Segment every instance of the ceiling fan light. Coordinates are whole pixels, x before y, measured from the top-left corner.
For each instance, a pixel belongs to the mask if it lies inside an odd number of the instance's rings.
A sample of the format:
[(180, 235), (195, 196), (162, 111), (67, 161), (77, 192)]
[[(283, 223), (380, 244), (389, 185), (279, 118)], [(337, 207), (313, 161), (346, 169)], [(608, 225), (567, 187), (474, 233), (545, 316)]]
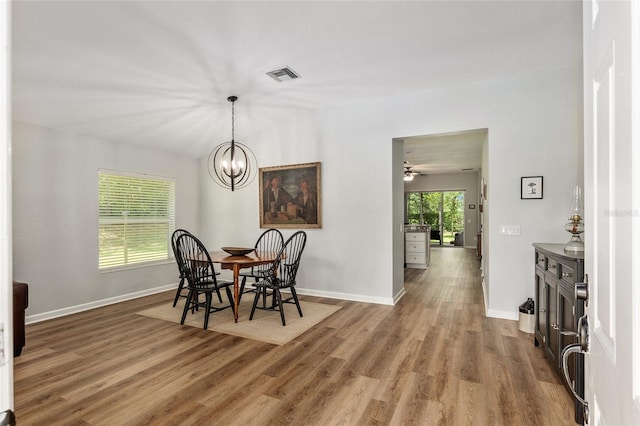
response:
[(404, 180), (406, 182), (412, 181), (414, 179), (414, 175), (417, 173), (411, 171), (411, 167), (406, 165), (407, 163), (405, 160)]

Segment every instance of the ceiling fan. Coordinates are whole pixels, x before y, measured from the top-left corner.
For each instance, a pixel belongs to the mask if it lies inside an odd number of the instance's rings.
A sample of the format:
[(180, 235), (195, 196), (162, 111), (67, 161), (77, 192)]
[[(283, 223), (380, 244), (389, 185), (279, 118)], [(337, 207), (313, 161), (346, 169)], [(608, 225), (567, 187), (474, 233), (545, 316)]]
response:
[(414, 176), (419, 174), (420, 173), (411, 171), (411, 167), (409, 166), (405, 166), (404, 174), (404, 178), (403, 178), (405, 182), (412, 181), (414, 178)]
[(410, 166), (408, 161), (404, 160), (404, 170), (403, 177), (404, 181), (411, 181), (413, 180), (415, 176), (427, 176), (427, 174), (422, 172), (416, 171), (411, 170), (412, 166)]

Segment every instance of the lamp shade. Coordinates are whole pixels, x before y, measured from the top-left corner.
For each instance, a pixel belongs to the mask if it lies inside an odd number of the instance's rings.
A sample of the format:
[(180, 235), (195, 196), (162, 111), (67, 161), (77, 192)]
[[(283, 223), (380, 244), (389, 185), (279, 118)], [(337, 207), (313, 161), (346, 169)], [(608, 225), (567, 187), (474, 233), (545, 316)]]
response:
[(584, 202), (582, 189), (578, 184), (574, 188), (570, 208), (570, 217), (574, 217), (576, 215), (582, 217), (584, 213)]

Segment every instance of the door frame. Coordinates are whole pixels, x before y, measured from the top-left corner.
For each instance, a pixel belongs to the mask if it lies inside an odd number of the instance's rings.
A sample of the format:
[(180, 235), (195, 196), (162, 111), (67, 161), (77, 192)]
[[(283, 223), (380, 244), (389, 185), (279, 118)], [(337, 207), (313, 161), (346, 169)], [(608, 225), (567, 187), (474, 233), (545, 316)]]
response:
[(11, 89), (10, 66), (10, 36), (11, 32), (10, 21), (10, 1), (3, 0), (0, 4), (0, 28), (6, 28), (0, 32), (0, 45), (3, 49), (0, 55), (0, 83), (7, 95), (0, 103), (0, 296), (0, 323), (5, 331), (0, 336), (3, 340), (3, 350), (0, 358), (0, 414), (7, 410), (13, 410), (14, 406), (13, 393), (13, 328), (12, 303), (12, 287), (11, 283), (12, 275), (11, 212), (11, 172), (10, 137), (11, 133), (10, 122)]

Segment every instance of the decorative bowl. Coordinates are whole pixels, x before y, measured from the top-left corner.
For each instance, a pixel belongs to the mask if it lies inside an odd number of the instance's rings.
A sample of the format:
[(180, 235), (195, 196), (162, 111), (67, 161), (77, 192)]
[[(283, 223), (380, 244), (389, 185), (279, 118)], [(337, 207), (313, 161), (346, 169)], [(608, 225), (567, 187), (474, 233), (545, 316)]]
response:
[(222, 247), (222, 250), (228, 253), (233, 256), (244, 256), (248, 254), (253, 251), (254, 251), (254, 248), (240, 247)]

